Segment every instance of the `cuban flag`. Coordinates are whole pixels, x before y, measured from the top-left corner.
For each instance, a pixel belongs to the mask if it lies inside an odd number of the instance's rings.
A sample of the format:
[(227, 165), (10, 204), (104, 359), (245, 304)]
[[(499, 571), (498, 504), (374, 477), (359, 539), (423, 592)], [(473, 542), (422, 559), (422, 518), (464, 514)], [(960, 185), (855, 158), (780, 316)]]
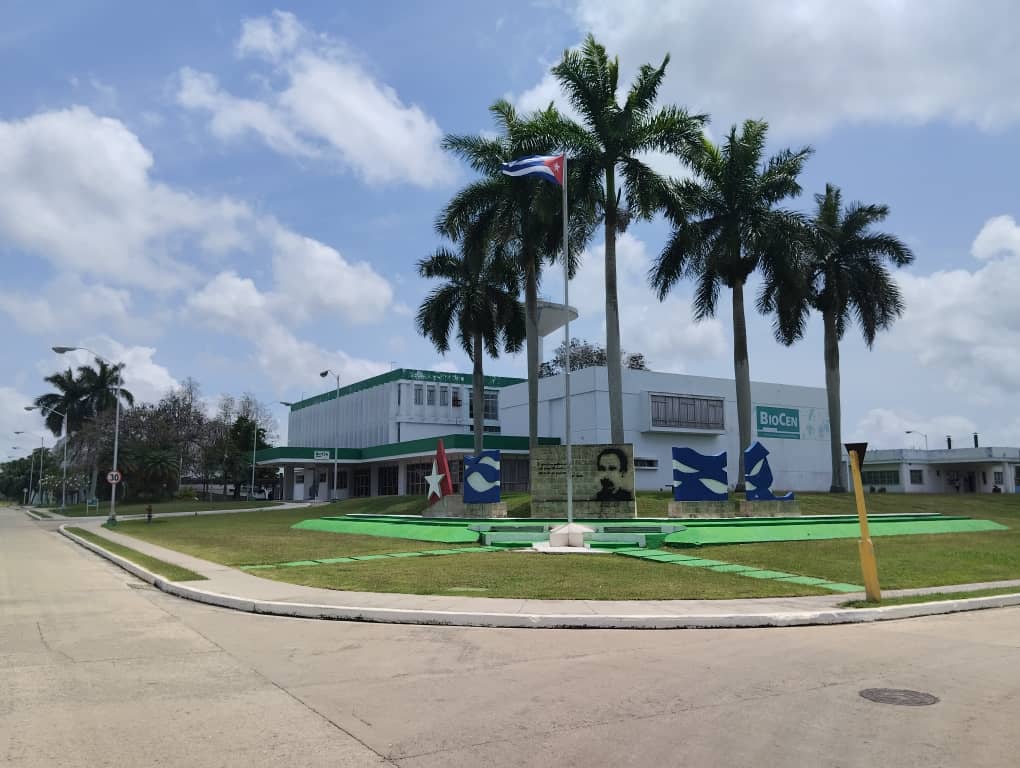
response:
[(502, 164), (502, 174), (515, 177), (531, 175), (535, 175), (562, 186), (563, 180), (564, 154), (549, 156), (529, 156)]

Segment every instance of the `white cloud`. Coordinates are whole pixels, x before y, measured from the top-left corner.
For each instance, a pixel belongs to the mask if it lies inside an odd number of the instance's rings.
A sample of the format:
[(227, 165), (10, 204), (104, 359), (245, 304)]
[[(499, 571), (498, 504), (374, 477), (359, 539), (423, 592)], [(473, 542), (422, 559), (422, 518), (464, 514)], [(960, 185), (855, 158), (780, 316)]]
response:
[[(626, 351), (643, 353), (650, 368), (661, 371), (690, 372), (706, 359), (720, 356), (729, 347), (722, 323), (715, 317), (695, 324), (689, 299), (682, 294), (683, 286), (669, 295), (665, 301), (659, 303), (647, 282), (647, 274), (652, 262), (644, 242), (628, 232), (617, 236), (617, 274), (622, 348)], [(605, 344), (605, 318), (604, 246), (600, 244), (584, 251), (582, 264), (570, 285), (570, 303), (577, 308), (579, 315), (578, 331), (591, 332), (593, 320), (597, 320), (600, 336), (588, 340)], [(562, 282), (557, 270), (552, 270), (543, 285), (558, 302), (562, 299)], [(559, 336), (547, 338), (546, 347), (550, 351), (561, 342)], [(580, 335), (572, 326), (571, 335)]]
[[(164, 366), (155, 362), (156, 348), (145, 346), (129, 346), (107, 336), (85, 337), (80, 345), (91, 349), (113, 363), (124, 363), (123, 374), (124, 386), (138, 402), (155, 402), (170, 390), (178, 387), (179, 383)], [(80, 349), (61, 355), (42, 363), (38, 367), (41, 375), (48, 375), (59, 369), (74, 368), (85, 364), (94, 365), (94, 356), (88, 352)], [(66, 343), (76, 343), (73, 339)]]
[[(928, 418), (922, 418), (911, 412), (902, 413), (888, 408), (875, 408), (868, 411), (848, 437), (847, 441), (866, 440), (870, 449), (907, 448), (924, 448), (926, 434), (928, 449), (946, 448), (946, 436), (952, 437), (953, 447), (966, 447), (972, 445), (972, 435), (978, 428), (971, 419), (962, 416), (946, 415)], [(1019, 430), (1012, 439), (1016, 440), (1020, 435)], [(907, 434), (908, 430), (920, 434)]]
[(1013, 217), (1008, 215), (1001, 215), (988, 220), (984, 225), (972, 244), (971, 253), (975, 258), (982, 260), (990, 260), (998, 256), (1013, 254), (1020, 255), (1020, 228)]
[[(714, 124), (722, 128), (749, 117), (766, 117), (780, 134), (811, 136), (825, 131), (840, 122), (922, 122), (941, 119), (997, 128), (1020, 120), (1020, 103), (1013, 96), (1020, 86), (1020, 70), (1014, 65), (1016, 42), (1010, 31), (1020, 25), (1020, 6), (1008, 0), (983, 2), (978, 13), (971, 2), (956, 0), (925, 4), (871, 0), (848, 3), (808, 0), (792, 3), (766, 3), (753, 0), (679, 0), (667, 4), (653, 0), (579, 0), (573, 13), (579, 34), (590, 31), (622, 62), (621, 83), (628, 85), (638, 66), (648, 61), (657, 65), (668, 51), (672, 55), (660, 99), (712, 114)], [(545, 107), (551, 99), (561, 103), (554, 80), (548, 74), (518, 100), (525, 107)]]
[(77, 108), (37, 114), (21, 121), (0, 122), (0, 240), (45, 257), (60, 271), (101, 276), (111, 281), (162, 291), (179, 289), (195, 278), (195, 269), (180, 258), (198, 245), (207, 252), (221, 253), (245, 242), (238, 225), (250, 214), (244, 205), (228, 199), (202, 199), (151, 180), (153, 158), (137, 137), (118, 120), (96, 116), (89, 108)]
[(211, 326), (221, 330), (232, 331), (265, 313), (267, 302), (252, 280), (238, 276), (235, 272), (229, 271), (217, 275), (199, 291), (195, 293), (188, 299), (187, 306), (201, 315)]
[(336, 250), (317, 241), (297, 234), (280, 227), (274, 227), (271, 236), (274, 248), (273, 264), (277, 292), (277, 303), (280, 311), (292, 313), (301, 319), (313, 318), (325, 313), (339, 312), (353, 323), (366, 323), (376, 321), (382, 317), (392, 302), (393, 292), (389, 283), (366, 262), (350, 263)]
[(212, 75), (182, 68), (177, 97), (182, 106), (211, 113), (211, 131), (224, 141), (251, 132), (263, 139), (269, 147), (281, 153), (303, 157), (315, 154), (328, 157), (340, 167), (351, 170), (369, 184), (404, 182), (426, 187), (447, 183), (455, 178), (455, 164), (439, 148), (442, 132), (434, 120), (419, 106), (404, 103), (393, 88), (375, 79), (349, 51), (336, 41), (308, 33), (292, 14), (277, 12), (272, 16), (246, 20), (236, 49), (241, 57), (254, 56), (270, 61), (286, 86), (259, 99), (237, 98), (221, 90)]
[(974, 270), (959, 269), (924, 275), (898, 273), (896, 278), (901, 287), (906, 307), (904, 315), (879, 342), (881, 346), (911, 352), (920, 364), (934, 370), (950, 388), (977, 402), (988, 401), (1004, 394), (1013, 394), (1020, 385), (1020, 316), (1016, 311), (1016, 296), (1020, 294), (1020, 230), (1010, 216), (1001, 216), (989, 220), (976, 238), (971, 250), (983, 263)]
[(271, 148), (280, 153), (306, 157), (316, 156), (318, 152), (314, 147), (299, 138), (280, 112), (260, 101), (233, 97), (221, 90), (214, 76), (185, 68), (180, 71), (180, 83), (177, 97), (180, 104), (188, 109), (202, 109), (211, 113), (210, 129), (214, 136), (225, 141), (239, 138), (249, 132), (261, 137)]
[(129, 290), (111, 287), (101, 283), (86, 283), (73, 274), (63, 274), (30, 295), (22, 293), (0, 294), (0, 312), (5, 312), (18, 327), (27, 332), (46, 334), (99, 326), (135, 333), (150, 329), (151, 323), (140, 319), (132, 310), (132, 300)]
[(293, 50), (304, 31), (294, 14), (275, 10), (271, 16), (244, 20), (240, 39), (237, 44), (237, 51), (240, 56), (251, 55), (259, 55), (274, 60)]

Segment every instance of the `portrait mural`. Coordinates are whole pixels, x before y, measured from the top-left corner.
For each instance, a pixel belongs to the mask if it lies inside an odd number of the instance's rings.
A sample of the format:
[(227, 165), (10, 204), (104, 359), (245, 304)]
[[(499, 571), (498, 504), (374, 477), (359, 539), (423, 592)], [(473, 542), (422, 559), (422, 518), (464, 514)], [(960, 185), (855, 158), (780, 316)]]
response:
[[(629, 518), (636, 517), (635, 486), (633, 448), (631, 444), (581, 444), (572, 446), (572, 479), (574, 516), (579, 519), (590, 518)], [(562, 518), (566, 516), (566, 447), (562, 445), (540, 445), (531, 454), (532, 518)]]
[(707, 501), (728, 501), (727, 453), (723, 452), (715, 455), (706, 455), (687, 447), (672, 447), (673, 488), (674, 501), (700, 502)]
[(628, 484), (627, 475), (629, 464), (627, 455), (621, 448), (610, 446), (601, 450), (596, 457), (595, 469), (598, 479), (599, 487), (594, 497), (594, 501), (628, 501), (633, 499), (633, 478)]
[(499, 450), (484, 450), (477, 456), (464, 456), (464, 478), (463, 499), (466, 504), (496, 503), (500, 501), (500, 491), (501, 487), (500, 470), (501, 455)]

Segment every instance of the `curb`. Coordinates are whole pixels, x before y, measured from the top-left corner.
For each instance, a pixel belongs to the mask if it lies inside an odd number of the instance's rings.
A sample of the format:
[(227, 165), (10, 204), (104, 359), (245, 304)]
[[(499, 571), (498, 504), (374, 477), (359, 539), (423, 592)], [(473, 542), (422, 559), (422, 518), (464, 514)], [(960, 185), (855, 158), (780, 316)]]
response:
[(869, 623), (1020, 605), (1020, 593), (874, 608), (754, 614), (622, 614), (618, 615), (566, 614), (528, 614), (485, 612), (468, 612), (322, 605), (258, 600), (210, 592), (167, 580), (66, 530), (66, 524), (57, 529), (68, 539), (112, 562), (143, 581), (168, 594), (206, 604), (250, 613), (283, 617), (380, 623), (505, 628), (568, 629), (703, 629), (788, 627)]

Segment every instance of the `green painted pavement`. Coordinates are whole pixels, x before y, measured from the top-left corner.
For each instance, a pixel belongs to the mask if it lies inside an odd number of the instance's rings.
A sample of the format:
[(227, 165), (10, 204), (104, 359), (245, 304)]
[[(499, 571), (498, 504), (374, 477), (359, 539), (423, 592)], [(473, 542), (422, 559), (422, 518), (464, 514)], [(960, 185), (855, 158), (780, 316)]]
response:
[(384, 521), (375, 519), (339, 518), (317, 518), (302, 521), (292, 526), (294, 529), (320, 531), (333, 533), (362, 535), (444, 543), (478, 543), (478, 533), (468, 529), (466, 523), (454, 524), (429, 524), (415, 519), (407, 520), (394, 518)]
[(384, 553), (320, 559), (314, 560), (295, 561), (271, 564), (246, 565), (240, 566), (241, 570), (248, 571), (280, 568), (312, 566), (400, 558), (428, 556), (441, 556), (466, 553), (473, 553), (497, 551), (498, 548), (490, 547), (467, 547), (465, 548), (393, 553)]
[(617, 550), (616, 554), (650, 561), (695, 568), (704, 568), (712, 571), (765, 580), (774, 580), (813, 586), (841, 593), (862, 592), (864, 587), (847, 584), (830, 582), (824, 579), (797, 575), (710, 559), (670, 554), (661, 550), (648, 550), (632, 549), (630, 550)]
[[(668, 546), (694, 546), (760, 542), (821, 540), (859, 537), (860, 531), (857, 518), (785, 519), (728, 522), (711, 520), (709, 525), (691, 521), (685, 523), (687, 529), (667, 535), (665, 541)], [(868, 517), (871, 536), (916, 535), (1006, 530), (1006, 526), (991, 521), (959, 517), (915, 517), (897, 516), (897, 519)]]

